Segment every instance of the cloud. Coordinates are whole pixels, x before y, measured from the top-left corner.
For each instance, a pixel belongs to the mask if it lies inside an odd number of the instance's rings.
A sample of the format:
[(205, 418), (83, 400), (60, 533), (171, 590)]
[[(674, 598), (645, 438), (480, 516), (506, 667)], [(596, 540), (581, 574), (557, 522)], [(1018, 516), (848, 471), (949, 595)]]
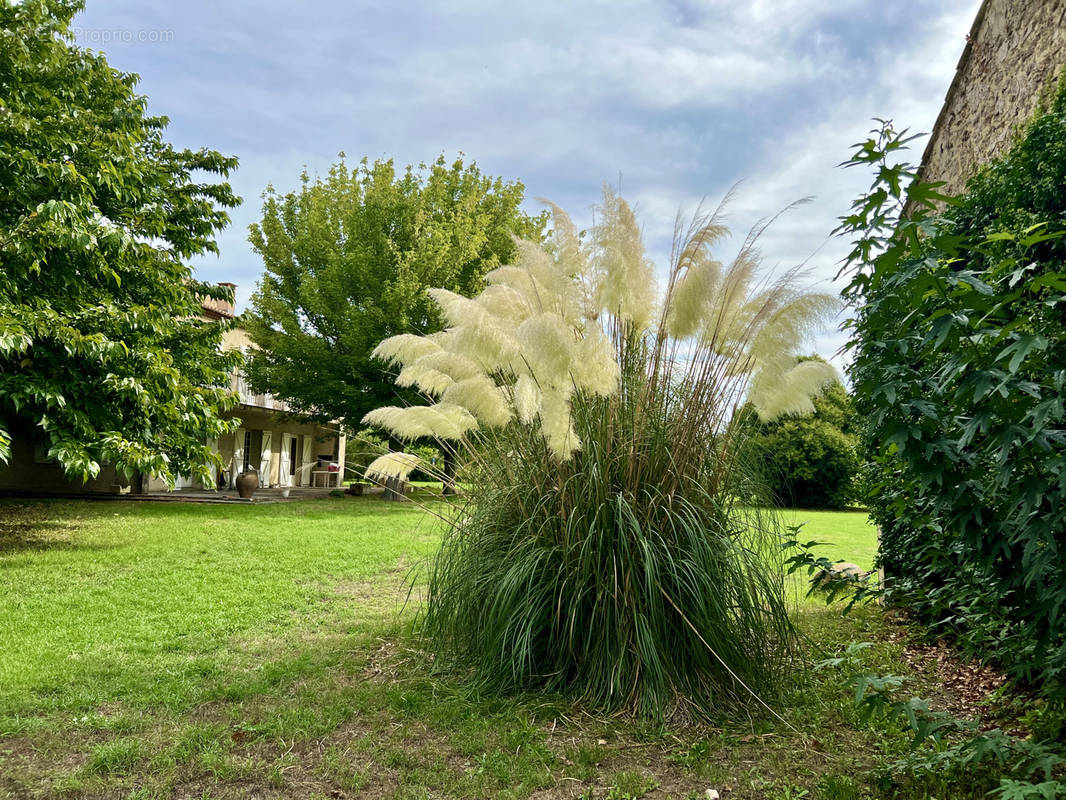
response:
[[(841, 288), (842, 281), (835, 279), (848, 248), (848, 242), (830, 236), (840, 216), (846, 214), (850, 201), (867, 186), (872, 176), (861, 171), (840, 169), (836, 166), (850, 154), (852, 144), (863, 139), (878, 117), (893, 119), (897, 125), (926, 133), (932, 129), (977, 7), (976, 0), (945, 4), (942, 14), (932, 17), (902, 49), (882, 48), (875, 52), (868, 70), (878, 79), (826, 105), (822, 115), (780, 139), (766, 144), (762, 165), (741, 188), (734, 212), (749, 225), (773, 209), (769, 204), (809, 196), (812, 200), (790, 212), (768, 230), (762, 245), (768, 259), (790, 265), (808, 260), (812, 280), (824, 287)], [(837, 330), (820, 337), (818, 351), (827, 358), (835, 354), (845, 339)], [(921, 139), (908, 157), (915, 162), (921, 157)]]
[[(524, 180), (530, 197), (550, 197), (587, 225), (602, 182), (621, 179), (623, 194), (639, 208), (652, 254), (664, 261), (677, 208), (694, 208), (705, 195), (713, 202), (742, 180), (730, 216), (739, 231), (799, 198), (814, 194), (814, 200), (779, 219), (762, 242), (767, 263), (789, 265), (809, 257), (814, 279), (830, 280), (845, 246), (826, 237), (866, 178), (835, 167), (870, 126), (872, 116), (886, 116), (929, 131), (951, 78), (978, 0), (598, 0), (500, 4), (483, 0), (454, 0), (440, 4), (268, 0), (253, 7), (203, 0), (146, 6), (136, 0), (91, 1), (76, 23), (85, 29), (168, 30), (174, 34), (167, 43), (115, 42), (106, 48), (113, 66), (140, 74), (153, 111), (171, 116), (170, 135), (177, 144), (239, 154), (242, 164), (232, 183), (246, 201), (220, 239), (221, 256), (197, 262), (203, 278), (238, 282), (238, 301), (244, 305), (262, 268), (246, 241), (246, 226), (258, 217), (260, 194), (268, 183), (285, 190), (296, 186), (302, 168), (323, 173), (342, 149), (352, 158), (390, 156), (405, 164), (463, 151), (489, 173)], [(828, 355), (838, 347), (839, 335), (821, 338), (818, 350)]]

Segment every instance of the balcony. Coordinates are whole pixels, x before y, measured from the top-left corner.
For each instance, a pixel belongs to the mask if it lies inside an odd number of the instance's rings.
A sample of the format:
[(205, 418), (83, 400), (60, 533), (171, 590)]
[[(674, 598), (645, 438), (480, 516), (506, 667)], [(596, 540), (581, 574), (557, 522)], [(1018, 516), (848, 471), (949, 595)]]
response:
[(249, 388), (243, 376), (239, 373), (233, 373), (230, 383), (231, 390), (238, 394), (240, 404), (247, 406), (269, 410), (285, 412), (290, 412), (291, 408), (285, 401), (275, 398), (270, 393), (259, 394), (253, 393)]

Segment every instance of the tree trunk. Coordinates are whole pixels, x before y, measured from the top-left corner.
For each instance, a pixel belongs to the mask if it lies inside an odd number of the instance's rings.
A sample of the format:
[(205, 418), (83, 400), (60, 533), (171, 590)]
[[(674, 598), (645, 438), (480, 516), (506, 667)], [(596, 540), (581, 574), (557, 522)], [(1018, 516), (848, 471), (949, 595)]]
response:
[(391, 477), (386, 479), (385, 484), (384, 491), (382, 496), (384, 500), (396, 501), (404, 499), (403, 488), (403, 481), (397, 477)]
[[(404, 482), (398, 477), (386, 478), (382, 497), (383, 500), (396, 501), (404, 500), (403, 487)], [(388, 447), (391, 452), (402, 452), (404, 448), (402, 442), (394, 436), (389, 435), (388, 440)]]

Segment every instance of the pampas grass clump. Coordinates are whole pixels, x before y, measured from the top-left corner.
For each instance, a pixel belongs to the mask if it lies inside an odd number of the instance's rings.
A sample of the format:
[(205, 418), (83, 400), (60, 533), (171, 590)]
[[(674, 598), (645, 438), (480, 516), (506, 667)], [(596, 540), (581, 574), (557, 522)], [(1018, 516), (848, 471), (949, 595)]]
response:
[[(428, 337), (398, 336), (381, 343), (375, 354), (399, 369), (399, 383), (418, 387), (428, 398), (427, 406), (378, 409), (365, 419), (401, 438), (444, 438), (463, 454), (465, 498), (432, 565), (423, 627), (442, 656), (472, 668), (476, 680), (493, 691), (555, 690), (601, 710), (622, 710), (659, 718), (676, 712), (701, 716), (745, 705), (770, 702), (790, 664), (794, 635), (786, 612), (774, 521), (753, 508), (746, 430), (732, 420), (739, 403), (750, 400), (764, 418), (803, 410), (834, 373), (824, 363), (796, 361), (809, 336), (838, 308), (834, 297), (801, 292), (797, 270), (773, 278), (760, 270), (755, 230), (728, 264), (715, 260), (711, 249), (726, 233), (717, 213), (698, 213), (686, 227), (679, 219), (665, 288), (657, 293), (654, 268), (644, 251), (635, 215), (625, 201), (607, 189), (588, 242), (581, 241), (565, 212), (553, 206), (554, 233), (547, 247), (522, 242), (517, 262), (488, 274), (485, 292), (470, 300), (439, 289), (432, 293), (449, 327)], [(417, 462), (393, 454), (370, 467), (380, 477), (403, 475)]]

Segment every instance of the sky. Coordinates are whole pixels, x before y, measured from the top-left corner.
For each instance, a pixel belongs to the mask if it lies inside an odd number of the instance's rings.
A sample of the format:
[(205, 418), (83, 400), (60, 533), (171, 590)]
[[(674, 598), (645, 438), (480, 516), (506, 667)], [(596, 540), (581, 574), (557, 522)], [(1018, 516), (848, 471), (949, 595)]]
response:
[[(721, 261), (729, 257), (752, 225), (798, 199), (812, 199), (780, 218), (762, 239), (763, 262), (770, 270), (807, 262), (812, 286), (830, 291), (848, 243), (829, 234), (871, 176), (837, 167), (880, 117), (922, 133), (932, 130), (980, 0), (586, 0), (394, 2), (188, 0), (151, 4), (138, 0), (89, 0), (74, 22), (77, 43), (104, 52), (115, 69), (138, 73), (152, 113), (169, 116), (168, 138), (177, 146), (214, 149), (241, 159), (229, 182), (245, 200), (219, 238), (220, 253), (193, 262), (201, 279), (236, 282), (238, 309), (245, 308), (263, 267), (247, 241), (247, 226), (260, 218), (262, 193), (269, 184), (283, 192), (298, 187), (301, 171), (323, 175), (342, 151), (349, 159), (391, 157), (400, 165), (464, 154), (488, 174), (525, 183), (528, 211), (538, 211), (537, 198), (547, 198), (566, 208), (579, 226), (589, 225), (604, 182), (613, 183), (637, 210), (650, 254), (664, 272), (676, 213), (718, 201), (736, 184), (728, 218), (734, 236), (722, 245)], [(813, 348), (839, 365), (840, 332), (827, 329)], [(923, 142), (909, 156), (917, 162)]]

